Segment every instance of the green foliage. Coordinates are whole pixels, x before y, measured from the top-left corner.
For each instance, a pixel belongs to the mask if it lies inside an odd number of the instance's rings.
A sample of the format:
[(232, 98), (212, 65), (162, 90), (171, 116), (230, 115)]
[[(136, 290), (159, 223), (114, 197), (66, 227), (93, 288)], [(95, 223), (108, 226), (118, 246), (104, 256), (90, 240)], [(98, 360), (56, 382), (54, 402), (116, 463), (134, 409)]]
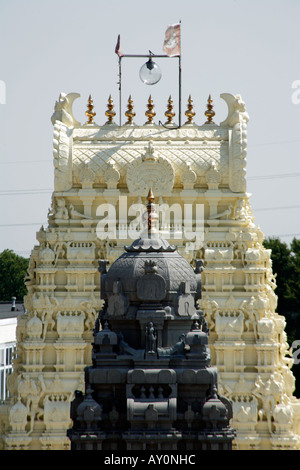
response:
[(0, 253), (0, 301), (11, 301), (11, 299), (14, 295), (18, 300), (22, 301), (25, 294), (27, 294), (27, 289), (24, 281), (27, 271), (29, 260), (18, 255), (11, 250), (7, 249)]
[[(276, 282), (277, 286), (274, 293), (278, 296), (278, 301), (277, 312), (281, 315), (285, 317), (287, 322), (285, 330), (287, 334), (288, 343), (291, 346), (294, 340), (300, 340), (300, 240), (294, 238), (291, 243), (290, 247), (278, 238), (270, 238), (264, 241), (265, 248), (272, 250), (271, 254), (273, 273), (276, 274)], [(292, 369), (296, 379), (296, 388), (295, 395), (300, 398), (300, 364), (295, 364)]]
[(294, 238), (289, 248), (289, 246), (278, 238), (269, 238), (263, 242), (265, 247), (272, 250), (271, 255), (273, 272), (276, 276), (276, 282), (277, 286), (274, 293), (278, 296), (278, 301), (277, 312), (281, 315), (285, 316), (287, 321), (287, 327), (286, 329), (290, 343), (296, 339), (300, 339), (300, 241)]

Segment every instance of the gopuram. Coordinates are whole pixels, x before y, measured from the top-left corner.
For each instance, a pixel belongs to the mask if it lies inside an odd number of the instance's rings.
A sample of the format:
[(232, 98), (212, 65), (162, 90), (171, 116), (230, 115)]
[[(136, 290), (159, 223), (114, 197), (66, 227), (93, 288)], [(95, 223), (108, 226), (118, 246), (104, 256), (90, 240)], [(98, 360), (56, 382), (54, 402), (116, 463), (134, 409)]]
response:
[[(52, 121), (54, 128), (53, 147), (54, 189), (46, 227), (41, 227), (31, 254), (27, 280), (26, 313), (18, 319), (16, 355), (13, 374), (9, 377), (10, 397), (0, 408), (1, 432), (1, 449), (10, 450), (69, 449), (71, 442), (66, 432), (72, 428), (75, 409), (75, 401), (94, 399), (98, 384), (107, 385), (107, 395), (120, 393), (120, 382), (129, 371), (129, 358), (132, 353), (137, 364), (137, 351), (146, 349), (148, 366), (134, 369), (123, 383), (130, 405), (127, 418), (139, 437), (143, 428), (154, 433), (157, 415), (162, 417), (166, 430), (172, 429), (172, 443), (176, 442), (176, 432), (191, 431), (191, 441), (186, 433), (181, 445), (192, 445), (195, 418), (200, 407), (190, 401), (194, 389), (201, 388), (202, 405), (209, 394), (216, 395), (202, 376), (202, 360), (186, 374), (180, 364), (191, 360), (182, 356), (183, 340), (177, 333), (184, 333), (184, 355), (188, 355), (189, 338), (200, 333), (194, 319), (207, 326), (211, 368), (217, 368), (220, 401), (232, 404), (231, 426), (236, 434), (231, 448), (241, 450), (300, 449), (300, 403), (294, 396), (294, 377), (290, 369), (293, 362), (285, 332), (285, 319), (276, 313), (275, 283), (269, 251), (263, 247), (264, 233), (254, 222), (246, 180), (248, 114), (240, 95), (221, 94), (228, 107), (228, 116), (217, 125), (211, 97), (203, 110), (203, 117), (195, 114), (192, 97), (188, 98), (183, 124), (178, 128), (171, 97), (166, 102), (166, 119), (156, 116), (155, 103), (151, 96), (145, 106), (146, 118), (136, 116), (133, 99), (129, 98), (123, 125), (116, 124), (113, 100), (110, 96), (102, 125), (96, 123), (100, 112), (89, 97), (86, 122), (82, 124), (73, 116), (72, 105), (79, 93), (61, 94), (55, 105)], [(146, 253), (145, 258), (135, 251), (141, 217), (145, 210), (146, 197), (151, 187), (155, 196), (160, 238), (167, 241), (165, 247), (176, 245), (178, 251)], [(176, 259), (171, 271), (177, 286), (167, 306), (168, 328), (164, 329), (159, 314), (153, 317), (152, 327), (142, 313), (128, 323), (114, 312), (124, 311), (126, 318), (133, 314), (132, 303), (137, 298), (139, 311), (146, 311), (154, 306), (143, 296), (144, 280), (163, 278), (152, 286), (159, 305), (169, 292), (169, 273), (160, 273), (167, 260), (171, 263)], [(116, 423), (115, 431), (128, 432), (119, 409), (108, 410), (106, 401), (98, 411), (104, 427)], [(134, 270), (120, 283), (113, 274), (115, 267), (128, 261), (123, 274), (135, 266), (133, 259), (143, 259), (138, 276)], [(197, 295), (195, 273), (191, 266), (192, 260), (203, 260), (201, 299)], [(123, 346), (122, 368), (106, 374), (105, 365), (116, 353), (119, 358)], [(100, 311), (107, 313), (97, 333), (92, 334)], [(98, 270), (98, 260), (108, 260), (110, 268), (101, 264), (102, 274)], [(165, 355), (167, 347), (178, 352), (176, 357)], [(150, 373), (163, 361), (162, 373)], [(145, 263), (156, 254), (157, 264)], [(87, 366), (87, 384), (91, 387), (85, 388), (84, 370)], [(151, 404), (160, 400), (164, 403), (157, 408)], [(124, 442), (132, 443), (129, 433)], [(139, 336), (132, 337), (133, 331), (139, 331)], [(156, 124), (162, 118), (165, 125)], [(180, 398), (175, 406), (175, 394)], [(135, 278), (138, 284), (130, 286)]]
[(208, 328), (202, 312), (196, 308), (196, 300), (201, 299), (201, 281), (202, 261), (195, 259), (196, 267), (194, 271), (188, 261), (176, 252), (176, 248), (160, 238), (155, 226), (154, 198), (151, 189), (148, 195), (147, 214), (144, 231), (112, 265), (107, 272), (106, 260), (99, 260), (99, 270), (101, 274), (101, 297), (105, 303), (96, 322), (92, 355), (92, 365), (85, 370), (85, 396), (78, 391), (71, 407), (71, 417), (74, 423), (68, 434), (74, 450), (231, 450), (234, 433), (228, 422), (232, 416), (231, 402), (217, 394), (217, 369), (210, 366), (210, 355), (208, 345)]

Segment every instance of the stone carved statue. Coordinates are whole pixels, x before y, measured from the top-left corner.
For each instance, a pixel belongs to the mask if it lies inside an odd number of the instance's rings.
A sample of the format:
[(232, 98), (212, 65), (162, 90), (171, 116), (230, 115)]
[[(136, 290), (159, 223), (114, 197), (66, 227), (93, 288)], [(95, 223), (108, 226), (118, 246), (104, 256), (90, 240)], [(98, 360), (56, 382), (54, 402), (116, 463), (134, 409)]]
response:
[(220, 95), (223, 100), (227, 103), (228, 109), (228, 117), (219, 125), (223, 127), (229, 126), (232, 130), (232, 134), (229, 152), (229, 187), (234, 192), (242, 192), (246, 191), (246, 171), (247, 139), (247, 124), (249, 120), (249, 116), (246, 110), (245, 104), (239, 94), (234, 96), (228, 93), (225, 93)]
[(113, 295), (111, 295), (108, 299), (108, 304), (107, 313), (110, 315), (116, 315), (121, 316), (125, 314), (127, 310), (128, 306), (128, 303), (126, 298), (122, 293), (120, 282), (121, 281), (115, 281), (113, 285)]
[(185, 344), (185, 334), (183, 334), (179, 336), (178, 340), (172, 347), (166, 348), (157, 348), (158, 356), (158, 357), (169, 356), (184, 356)]
[(121, 332), (119, 333), (118, 334), (118, 338), (119, 354), (122, 355), (128, 355), (132, 356), (137, 360), (143, 359), (145, 351), (141, 350), (135, 349), (128, 344), (124, 339), (122, 332)]
[(57, 198), (53, 200), (52, 205), (53, 206), (52, 211), (49, 208), (48, 215), (48, 219), (50, 220), (54, 219), (54, 220), (58, 219), (59, 220), (68, 220), (69, 218), (68, 210), (66, 206), (66, 204), (64, 198)]
[(228, 209), (227, 209), (217, 214), (213, 215), (210, 216), (209, 219), (219, 219), (223, 217), (228, 220), (232, 213), (233, 207), (234, 206), (230, 205), (229, 204)]
[(227, 103), (228, 109), (228, 116), (224, 121), (220, 123), (220, 126), (227, 126), (234, 127), (238, 123), (242, 121), (249, 122), (249, 116), (246, 110), (246, 107), (240, 95), (233, 95), (229, 93), (224, 93), (219, 96)]
[(157, 330), (154, 325), (153, 322), (149, 322), (149, 323), (146, 328), (146, 352), (149, 353), (155, 353), (157, 349)]
[(145, 260), (145, 275), (137, 281), (137, 295), (140, 300), (147, 301), (158, 301), (164, 298), (166, 291), (166, 284), (164, 278), (155, 272), (157, 271), (156, 263), (151, 260)]
[(51, 118), (51, 121), (54, 125), (55, 121), (60, 121), (69, 127), (73, 127), (80, 124), (74, 117), (72, 107), (74, 100), (80, 97), (80, 94), (76, 93), (68, 93), (70, 94), (61, 93), (58, 100), (55, 104), (54, 112)]

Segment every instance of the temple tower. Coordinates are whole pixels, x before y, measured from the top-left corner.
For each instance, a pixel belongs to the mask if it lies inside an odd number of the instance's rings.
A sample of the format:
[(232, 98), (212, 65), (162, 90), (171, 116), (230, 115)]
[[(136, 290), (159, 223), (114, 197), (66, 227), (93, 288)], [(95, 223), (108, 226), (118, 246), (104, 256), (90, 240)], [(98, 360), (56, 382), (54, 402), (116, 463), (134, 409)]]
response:
[(226, 398), (218, 396), (217, 383), (217, 368), (210, 366), (210, 354), (208, 346), (208, 328), (202, 311), (197, 308), (197, 300), (201, 298), (201, 282), (202, 262), (195, 259), (195, 271), (185, 258), (177, 253), (176, 248), (161, 238), (155, 226), (157, 220), (153, 202), (153, 192), (149, 190), (144, 231), (107, 270), (107, 261), (99, 260), (99, 270), (101, 274), (101, 297), (105, 303), (95, 323), (92, 357), (92, 366), (85, 368), (85, 397), (78, 390), (71, 405), (72, 428), (68, 432), (72, 450), (221, 450), (231, 450), (235, 431), (229, 426), (232, 415), (232, 405)]
[[(89, 97), (86, 123), (81, 124), (73, 115), (72, 102), (80, 96), (76, 93), (62, 94), (56, 103), (52, 121), (54, 127), (53, 150), (54, 172), (54, 189), (47, 227), (42, 227), (37, 234), (37, 244), (32, 250), (27, 282), (28, 294), (25, 300), (26, 314), (18, 319), (17, 338), (18, 346), (13, 373), (10, 377), (10, 398), (0, 409), (2, 432), (1, 446), (6, 449), (57, 449), (70, 448), (66, 433), (72, 424), (69, 412), (75, 389), (84, 392), (84, 368), (91, 364), (92, 331), (99, 312), (103, 307), (100, 291), (99, 259), (106, 259), (112, 264), (137, 237), (139, 223), (138, 208), (143, 206), (150, 186), (157, 199), (161, 236), (178, 247), (178, 251), (188, 263), (195, 259), (203, 259), (202, 295), (197, 308), (203, 311), (210, 331), (209, 342), (211, 365), (217, 367), (220, 394), (233, 403), (232, 425), (236, 432), (233, 449), (297, 449), (300, 445), (300, 401), (293, 397), (294, 379), (291, 369), (292, 362), (285, 334), (285, 319), (276, 313), (275, 285), (269, 252), (263, 246), (264, 233), (255, 225), (246, 184), (247, 130), (248, 115), (242, 97), (225, 93), (220, 96), (228, 104), (228, 117), (217, 125), (211, 96), (203, 110), (203, 117), (195, 115), (192, 97), (188, 99), (185, 113), (186, 119), (181, 127), (176, 126), (172, 100), (168, 100), (165, 126), (158, 125), (155, 120), (155, 102), (151, 97), (146, 105), (146, 120), (134, 114), (134, 97), (130, 97), (123, 125), (116, 125), (113, 99), (109, 98), (107, 110), (103, 110), (103, 124), (96, 124), (96, 104)], [(144, 123), (140, 126), (133, 122), (141, 119)]]

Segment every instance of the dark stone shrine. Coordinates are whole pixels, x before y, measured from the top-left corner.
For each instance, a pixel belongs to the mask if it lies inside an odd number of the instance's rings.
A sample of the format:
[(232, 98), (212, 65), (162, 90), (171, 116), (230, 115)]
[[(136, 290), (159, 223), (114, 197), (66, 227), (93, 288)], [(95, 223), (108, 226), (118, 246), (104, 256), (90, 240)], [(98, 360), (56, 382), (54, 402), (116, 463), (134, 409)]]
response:
[(155, 228), (156, 216), (154, 210), (152, 190), (148, 196), (146, 219), (147, 227), (139, 239), (133, 242), (107, 271), (107, 261), (99, 261), (99, 270), (101, 274), (101, 296), (105, 303), (95, 324), (91, 366), (85, 369), (85, 395), (77, 391), (71, 406), (71, 417), (74, 425), (68, 432), (72, 450), (194, 450), (230, 450), (235, 434), (229, 423), (232, 416), (231, 403), (217, 393), (217, 369), (210, 366), (210, 354), (208, 346), (208, 328), (202, 311), (197, 309), (197, 300), (201, 298), (201, 278), (202, 260), (195, 260), (195, 270), (167, 241), (160, 238)]

